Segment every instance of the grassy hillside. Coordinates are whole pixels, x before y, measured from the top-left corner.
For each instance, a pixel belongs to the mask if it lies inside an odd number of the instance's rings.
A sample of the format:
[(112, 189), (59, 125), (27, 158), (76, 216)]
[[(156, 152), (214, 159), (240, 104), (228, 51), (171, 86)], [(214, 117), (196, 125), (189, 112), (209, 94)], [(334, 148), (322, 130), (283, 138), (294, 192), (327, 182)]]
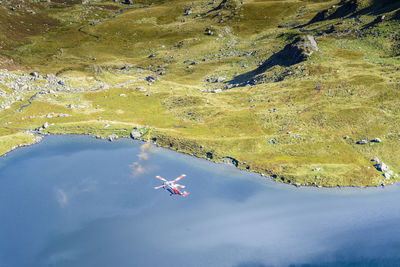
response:
[[(3, 153), (16, 144), (10, 136), (25, 137), (26, 131), (49, 125), (40, 132), (61, 133), (81, 133), (107, 137), (112, 134), (128, 137), (132, 129), (144, 138), (150, 137), (157, 144), (211, 160), (229, 162), (240, 168), (260, 172), (282, 182), (298, 185), (329, 186), (369, 186), (392, 183), (399, 179), (400, 163), (400, 56), (399, 25), (400, 4), (393, 1), (354, 0), (344, 1), (302, 0), (266, 1), (252, 0), (194, 1), (178, 0), (150, 1), (144, 0), (126, 4), (110, 1), (60, 1), (47, 2), (5, 1), (0, 8), (0, 68), (7, 69), (0, 73), (0, 141)], [(391, 169), (385, 176), (374, 165), (372, 157), (377, 157)]]

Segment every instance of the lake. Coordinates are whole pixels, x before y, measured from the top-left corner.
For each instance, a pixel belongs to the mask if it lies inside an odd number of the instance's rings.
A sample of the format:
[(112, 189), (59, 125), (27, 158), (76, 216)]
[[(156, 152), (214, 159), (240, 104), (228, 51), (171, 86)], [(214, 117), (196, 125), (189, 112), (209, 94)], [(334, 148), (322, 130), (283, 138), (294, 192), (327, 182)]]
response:
[[(343, 189), (299, 188), (275, 182), (252, 173), (240, 171), (232, 166), (214, 163), (128, 139), (120, 139), (114, 143), (85, 136), (47, 136), (41, 143), (13, 151), (0, 159), (0, 267), (73, 266), (119, 267), (130, 266), (334, 266), (400, 266), (400, 184), (382, 188), (349, 188)], [(188, 197), (172, 196), (162, 189), (154, 191), (153, 187), (161, 184), (156, 175), (172, 179), (184, 173), (188, 176), (178, 182), (187, 186), (185, 190), (191, 193)]]

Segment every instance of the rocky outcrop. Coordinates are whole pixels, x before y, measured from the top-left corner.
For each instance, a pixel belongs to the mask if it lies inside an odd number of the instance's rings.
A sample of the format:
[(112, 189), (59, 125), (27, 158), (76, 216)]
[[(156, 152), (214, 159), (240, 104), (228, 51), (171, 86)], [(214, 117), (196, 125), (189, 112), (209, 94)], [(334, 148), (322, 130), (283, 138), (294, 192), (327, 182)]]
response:
[(316, 39), (312, 36), (311, 35), (307, 35), (305, 36), (296, 38), (292, 43), (288, 45), (281, 51), (281, 55), (282, 59), (286, 59), (286, 60), (291, 63), (288, 64), (295, 64), (305, 60), (307, 57), (311, 56), (314, 52), (319, 50), (318, 47)]
[[(385, 178), (385, 180), (388, 180), (393, 177), (396, 178), (399, 176), (393, 172), (386, 164), (382, 162), (376, 157), (370, 160), (376, 163), (375, 164), (374, 167), (380, 172), (382, 172), (382, 174)], [(385, 183), (381, 184), (384, 185), (384, 184)]]
[[(237, 76), (232, 80), (228, 83), (235, 84), (240, 86), (244, 86), (248, 84), (255, 84), (259, 83), (263, 81), (263, 73), (275, 66), (288, 67), (299, 63), (306, 60), (307, 58), (311, 56), (314, 52), (319, 51), (318, 45), (316, 40), (314, 36), (308, 35), (300, 36), (294, 39), (291, 43), (286, 45), (282, 50), (274, 54), (264, 62), (261, 66), (254, 70)], [(273, 80), (280, 81), (284, 79), (290, 72), (284, 71)]]
[(108, 140), (111, 142), (117, 140), (119, 138), (118, 135), (114, 134), (112, 134), (108, 136)]
[(263, 63), (264, 67), (269, 68), (275, 65), (290, 66), (301, 62), (305, 60), (315, 52), (319, 50), (316, 38), (310, 35), (306, 35), (304, 36), (300, 36), (294, 39), (291, 43), (287, 45), (280, 51), (271, 56), (268, 60)]
[(389, 167), (384, 163), (382, 161), (381, 163), (377, 163), (375, 166), (378, 171), (385, 172), (389, 171)]
[(137, 129), (139, 128), (134, 127), (136, 128), (132, 129), (131, 134), (130, 132), (130, 137), (133, 139), (140, 139), (141, 136), (141, 132)]
[[(95, 91), (109, 88), (109, 85), (101, 81), (93, 81), (89, 78), (85, 79), (90, 85), (81, 86), (77, 87), (72, 84), (76, 84), (76, 80), (81, 78), (65, 77), (62, 78), (53, 74), (41, 75), (37, 72), (23, 73), (14, 72), (4, 69), (0, 69), (0, 106), (0, 110), (9, 108), (14, 103), (18, 101), (23, 101), (28, 92), (36, 93), (28, 100), (28, 104), (23, 106), (20, 110), (30, 105), (33, 98), (48, 94), (55, 94), (58, 92), (65, 92), (72, 93), (76, 92)], [(1, 88), (9, 88), (11, 92), (6, 91)]]
[(225, 157), (221, 159), (221, 162), (228, 164), (233, 165), (236, 167), (238, 167), (239, 161), (233, 158), (228, 156), (229, 157)]
[(219, 10), (226, 10), (233, 11), (239, 9), (243, 2), (238, 0), (222, 0), (219, 5), (210, 11), (208, 12), (211, 12)]
[[(322, 21), (353, 16), (357, 16), (367, 14), (378, 15), (377, 19), (373, 22), (375, 24), (383, 21), (381, 15), (386, 13), (390, 13), (400, 8), (400, 2), (391, 0), (343, 0), (338, 4), (336, 4), (316, 14), (310, 21), (307, 25), (310, 24)], [(396, 19), (397, 12), (391, 15), (393, 19)]]
[(382, 141), (381, 139), (377, 137), (377, 138), (372, 139), (372, 140), (368, 138), (364, 139), (362, 139), (356, 142), (356, 144), (363, 145), (368, 144), (368, 142), (375, 143), (381, 143)]

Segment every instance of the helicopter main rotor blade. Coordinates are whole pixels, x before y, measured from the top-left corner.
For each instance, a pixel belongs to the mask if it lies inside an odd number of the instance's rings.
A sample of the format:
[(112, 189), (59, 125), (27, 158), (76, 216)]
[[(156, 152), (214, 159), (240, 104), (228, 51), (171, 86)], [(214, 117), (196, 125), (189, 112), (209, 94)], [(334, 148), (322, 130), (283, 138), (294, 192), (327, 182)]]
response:
[(157, 176), (155, 177), (165, 182), (166, 182), (168, 181), (160, 176)]
[(181, 188), (185, 188), (185, 186), (180, 184), (174, 184), (177, 186)]
[(173, 180), (172, 181), (172, 182), (176, 182), (180, 180), (181, 179), (187, 175), (183, 174), (182, 175)]
[(154, 189), (159, 189), (164, 187), (164, 185), (159, 185), (161, 186), (154, 187)]

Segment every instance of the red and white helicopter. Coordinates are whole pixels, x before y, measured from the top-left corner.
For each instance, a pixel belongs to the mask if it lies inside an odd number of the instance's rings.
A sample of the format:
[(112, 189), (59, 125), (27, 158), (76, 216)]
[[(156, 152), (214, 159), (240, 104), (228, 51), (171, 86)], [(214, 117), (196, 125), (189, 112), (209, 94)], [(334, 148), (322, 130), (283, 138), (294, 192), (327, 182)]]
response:
[(174, 183), (178, 181), (187, 175), (183, 174), (182, 175), (173, 180), (169, 181), (165, 179), (160, 176), (157, 176), (155, 177), (163, 181), (163, 184), (154, 188), (154, 189), (158, 189), (163, 188), (169, 192), (171, 197), (173, 195), (177, 195), (186, 196), (190, 194), (189, 192), (183, 191), (183, 192), (179, 190), (179, 186), (181, 188), (186, 188), (184, 187), (186, 186)]

